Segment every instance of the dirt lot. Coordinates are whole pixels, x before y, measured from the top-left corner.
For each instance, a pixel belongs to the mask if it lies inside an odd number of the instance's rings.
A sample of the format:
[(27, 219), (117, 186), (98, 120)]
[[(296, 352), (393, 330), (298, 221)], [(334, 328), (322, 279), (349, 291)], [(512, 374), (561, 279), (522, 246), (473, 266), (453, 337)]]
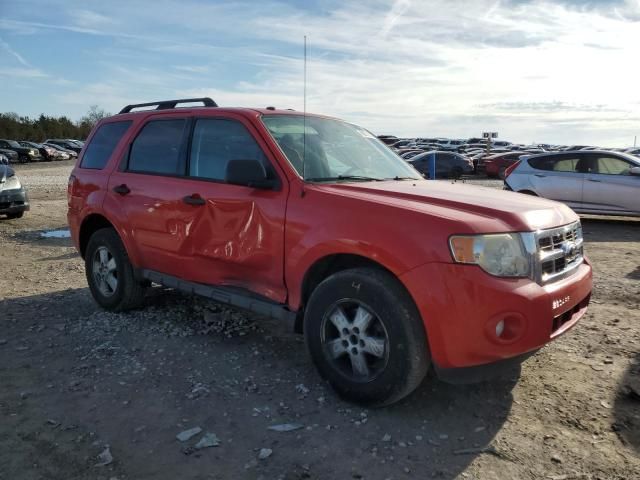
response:
[[(71, 166), (67, 163), (19, 166), (17, 170), (30, 189), (33, 209), (21, 220), (0, 220), (0, 479), (349, 479), (461, 478), (468, 479), (640, 479), (640, 221), (583, 219), (587, 250), (595, 269), (595, 291), (589, 313), (575, 329), (531, 358), (511, 378), (470, 386), (451, 386), (429, 378), (412, 397), (390, 408), (367, 411), (339, 400), (318, 377), (306, 353), (302, 339), (284, 325), (159, 288), (151, 290), (145, 309), (125, 314), (108, 314), (95, 306), (87, 289), (82, 262), (67, 239), (41, 239), (40, 231), (66, 227), (65, 183)], [(196, 450), (194, 446), (207, 433), (216, 434), (220, 445)], [(184, 442), (176, 440), (177, 433), (198, 426), (203, 432)], [(268, 427), (285, 423), (302, 427), (288, 432), (269, 431)]]

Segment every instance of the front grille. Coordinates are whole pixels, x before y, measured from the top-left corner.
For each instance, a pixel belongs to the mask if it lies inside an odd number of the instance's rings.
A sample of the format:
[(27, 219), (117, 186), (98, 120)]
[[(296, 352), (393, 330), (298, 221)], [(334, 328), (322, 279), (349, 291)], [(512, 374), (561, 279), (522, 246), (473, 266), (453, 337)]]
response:
[(584, 255), (583, 250), (583, 237), (580, 222), (575, 222), (566, 226), (537, 232), (536, 236), (539, 266), (540, 270), (540, 282), (543, 284), (549, 283), (567, 276), (583, 262)]

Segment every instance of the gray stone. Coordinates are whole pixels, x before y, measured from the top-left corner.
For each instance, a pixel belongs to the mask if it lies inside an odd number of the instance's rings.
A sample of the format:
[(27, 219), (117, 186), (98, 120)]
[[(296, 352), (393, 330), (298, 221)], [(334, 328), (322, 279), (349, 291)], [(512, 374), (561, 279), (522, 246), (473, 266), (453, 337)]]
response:
[(273, 431), (282, 432), (287, 432), (296, 430), (304, 428), (304, 425), (295, 423), (284, 423), (286, 424), (281, 424), (269, 426), (268, 429)]
[(215, 433), (211, 433), (207, 432), (200, 440), (195, 446), (195, 449), (200, 449), (212, 447), (216, 447), (220, 445), (220, 441)]
[(266, 448), (262, 448), (259, 453), (258, 456), (258, 457), (260, 460), (264, 460), (271, 456), (273, 452), (272, 449)]
[(97, 466), (105, 466), (111, 464), (113, 461), (113, 457), (110, 451), (110, 450), (109, 446), (106, 446), (102, 453), (100, 453), (97, 457), (99, 461), (96, 465)]
[(184, 442), (188, 440), (194, 436), (202, 432), (202, 429), (199, 427), (195, 427), (190, 429), (183, 431), (176, 435), (177, 440), (181, 442)]

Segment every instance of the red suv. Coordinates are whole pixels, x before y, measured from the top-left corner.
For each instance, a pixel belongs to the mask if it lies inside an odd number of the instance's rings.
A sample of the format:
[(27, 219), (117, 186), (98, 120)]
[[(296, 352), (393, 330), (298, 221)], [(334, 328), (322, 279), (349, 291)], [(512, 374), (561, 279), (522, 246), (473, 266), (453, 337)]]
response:
[[(453, 382), (481, 379), (523, 359), (575, 325), (588, 307), (592, 285), (591, 267), (584, 255), (581, 224), (573, 211), (560, 203), (500, 190), (425, 180), (366, 129), (332, 118), (286, 110), (218, 107), (210, 98), (131, 105), (96, 125), (70, 177), (68, 191), (68, 219), (75, 244), (85, 261), (88, 284), (97, 303), (109, 310), (125, 310), (141, 305), (146, 289), (152, 282), (207, 297), (268, 316), (290, 320), (304, 333), (310, 354), (319, 371), (344, 398), (369, 405), (391, 404), (415, 390), (431, 366), (439, 377)], [(202, 101), (202, 107), (176, 105)]]

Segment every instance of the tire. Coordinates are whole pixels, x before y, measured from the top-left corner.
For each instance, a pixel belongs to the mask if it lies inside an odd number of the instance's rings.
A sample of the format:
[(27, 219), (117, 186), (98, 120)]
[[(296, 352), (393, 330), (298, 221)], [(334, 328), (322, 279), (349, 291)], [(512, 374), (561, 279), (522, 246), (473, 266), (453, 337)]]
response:
[(463, 171), (461, 167), (453, 167), (451, 170), (450, 175), (452, 179), (456, 179), (456, 180), (461, 178), (463, 174)]
[(10, 219), (19, 219), (23, 217), (24, 216), (24, 212), (16, 212), (18, 213), (8, 214), (7, 213), (7, 218)]
[(506, 168), (503, 166), (499, 168), (498, 177), (499, 178), (503, 180), (505, 179)]
[(125, 248), (119, 236), (113, 228), (102, 228), (93, 233), (89, 241), (85, 254), (85, 268), (87, 281), (93, 297), (98, 304), (106, 310), (115, 311), (126, 311), (140, 306), (144, 300), (145, 290), (144, 286), (135, 279), (133, 266), (130, 262)]
[(25, 155), (19, 155), (18, 160), (18, 162), (24, 164), (29, 162), (29, 158)]
[(417, 388), (424, 378), (430, 365), (430, 356), (424, 327), (420, 316), (411, 298), (403, 287), (390, 273), (374, 268), (357, 268), (336, 273), (321, 282), (312, 293), (305, 311), (304, 324), (305, 339), (312, 358), (321, 376), (326, 379), (338, 394), (346, 400), (369, 406), (382, 406), (394, 403), (408, 395)]

